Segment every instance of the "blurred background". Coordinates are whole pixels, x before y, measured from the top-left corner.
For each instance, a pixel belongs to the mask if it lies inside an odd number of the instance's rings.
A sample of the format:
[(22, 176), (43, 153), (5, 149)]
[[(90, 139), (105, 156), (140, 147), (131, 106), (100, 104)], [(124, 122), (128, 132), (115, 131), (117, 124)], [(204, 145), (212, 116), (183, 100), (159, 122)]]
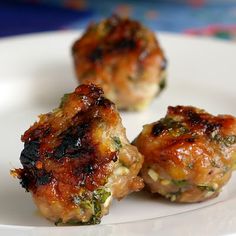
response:
[(236, 42), (236, 0), (129, 0), (125, 1), (117, 0), (104, 0), (100, 1), (86, 0), (0, 0), (0, 37), (12, 36), (21, 34), (59, 30), (82, 29), (87, 26), (89, 22), (96, 21), (109, 16), (113, 13), (134, 18), (140, 21), (153, 30), (157, 31), (174, 32), (195, 35), (214, 37), (226, 40), (231, 40)]

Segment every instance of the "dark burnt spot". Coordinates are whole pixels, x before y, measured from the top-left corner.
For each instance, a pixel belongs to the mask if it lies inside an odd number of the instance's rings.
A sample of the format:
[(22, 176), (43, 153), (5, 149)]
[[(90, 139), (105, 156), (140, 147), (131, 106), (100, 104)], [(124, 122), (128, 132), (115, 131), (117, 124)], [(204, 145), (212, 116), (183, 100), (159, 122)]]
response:
[(30, 168), (34, 166), (36, 162), (39, 158), (39, 141), (37, 140), (34, 141), (26, 142), (24, 146), (24, 148), (22, 152), (21, 151), (20, 160), (21, 162), (24, 167)]
[(89, 164), (85, 166), (84, 171), (86, 173), (92, 173), (96, 168), (91, 164)]
[(36, 175), (36, 186), (45, 185), (51, 182), (52, 177), (51, 173), (49, 173), (42, 169), (43, 170), (38, 170), (36, 173), (37, 177)]
[(155, 124), (152, 129), (152, 135), (157, 136), (158, 136), (167, 128), (160, 122), (159, 122)]
[(96, 159), (96, 155), (95, 154), (88, 157), (84, 158), (83, 163), (81, 162), (79, 166), (73, 170), (73, 174), (77, 176), (82, 176), (81, 180), (82, 179), (86, 179), (88, 176), (92, 176), (94, 172), (98, 167), (99, 166), (95, 163)]
[(194, 137), (189, 137), (191, 138), (186, 138), (185, 141), (189, 143), (194, 143), (196, 138)]
[(115, 162), (119, 159), (118, 158), (117, 153), (112, 157), (112, 161)]
[(114, 43), (114, 46), (113, 46), (115, 50), (131, 50), (135, 49), (136, 45), (136, 43), (134, 39), (128, 39), (124, 38), (126, 39), (122, 39)]
[(189, 121), (191, 126), (199, 126), (200, 129), (208, 135), (212, 135), (212, 133), (219, 132), (219, 131), (222, 127), (222, 125), (221, 123), (211, 119), (210, 117), (205, 117), (204, 114), (199, 114), (196, 112), (192, 110), (188, 110), (184, 113), (187, 115), (188, 122)]
[(102, 60), (103, 58), (103, 49), (99, 47), (98, 47), (94, 49), (89, 56), (89, 58), (92, 62), (96, 62)]
[(43, 169), (39, 170), (34, 167), (30, 168), (25, 168), (21, 174), (20, 177), (21, 181), (20, 182), (21, 186), (26, 189), (26, 191), (32, 190), (32, 191), (37, 187), (41, 185), (45, 185), (51, 182), (52, 176), (52, 174), (47, 172)]
[(191, 124), (194, 125), (202, 124), (203, 122), (203, 120), (199, 114), (191, 110), (187, 110), (186, 113), (188, 119)]
[(22, 137), (21, 140), (26, 143), (27, 142), (36, 141), (46, 136), (51, 132), (51, 128), (47, 125), (43, 125), (43, 126), (36, 128), (38, 129), (32, 130), (33, 131), (29, 132), (30, 129), (27, 131), (25, 133)]
[(152, 133), (154, 136), (158, 136), (165, 131), (167, 131), (173, 136), (177, 137), (182, 135), (188, 132), (186, 125), (169, 117), (166, 117), (162, 119), (159, 122), (154, 125), (152, 129)]
[(62, 139), (61, 143), (55, 150), (53, 154), (54, 158), (59, 159), (64, 158), (62, 157), (76, 158), (91, 154), (95, 151), (93, 147), (86, 136), (87, 132), (89, 132), (89, 127), (91, 126), (87, 123), (84, 123), (77, 126), (73, 127), (72, 127), (65, 132), (67, 133), (62, 134)]
[(36, 163), (40, 158), (39, 150), (40, 146), (40, 142), (38, 140), (27, 142), (26, 142), (23, 150), (21, 153), (20, 160), (24, 168), (20, 176), (21, 181), (20, 182), (21, 186), (26, 189), (26, 191), (32, 190), (37, 186), (46, 184), (50, 182), (51, 180), (51, 174), (42, 169), (38, 170), (35, 166)]
[(28, 193), (30, 184), (32, 182), (32, 178), (30, 174), (30, 172), (25, 171), (21, 174), (20, 179), (21, 179), (20, 182), (21, 185)]
[(211, 170), (208, 172), (208, 176), (209, 175), (213, 174), (213, 170)]
[(199, 114), (191, 109), (192, 110), (188, 109), (185, 113), (190, 124), (192, 126), (198, 125), (203, 128), (204, 132), (206, 132), (206, 134), (210, 135), (212, 132), (217, 131), (222, 127), (222, 124), (221, 124), (217, 122), (212, 121), (209, 119), (203, 118), (205, 117), (201, 115), (203, 114)]
[(114, 105), (111, 101), (103, 97), (101, 97), (97, 99), (95, 103), (96, 105), (106, 107), (104, 108), (109, 108), (113, 105)]
[(206, 134), (210, 135), (215, 131), (219, 131), (219, 130), (222, 126), (222, 124), (218, 123), (213, 123), (205, 122)]

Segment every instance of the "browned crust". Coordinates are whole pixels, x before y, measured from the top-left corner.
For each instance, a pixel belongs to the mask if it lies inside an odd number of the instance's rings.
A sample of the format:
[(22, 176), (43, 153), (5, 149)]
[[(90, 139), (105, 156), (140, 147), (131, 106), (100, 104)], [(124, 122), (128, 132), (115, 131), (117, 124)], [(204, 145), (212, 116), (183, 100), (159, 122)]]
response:
[[(172, 107), (170, 106), (165, 117), (156, 122), (144, 126), (144, 129), (134, 141), (135, 144), (144, 157), (144, 163), (141, 172), (141, 176), (143, 177), (146, 184), (152, 192), (157, 192), (169, 198), (173, 196), (174, 201), (189, 202), (196, 202), (205, 200), (217, 196), (220, 190), (229, 180), (233, 169), (235, 165), (236, 143), (236, 118), (230, 115), (221, 115), (215, 116), (208, 113), (201, 109), (190, 106), (180, 106)], [(154, 180), (149, 176), (153, 174)]]
[[(150, 101), (159, 91), (158, 86), (164, 78), (161, 74), (166, 68), (166, 60), (163, 52), (159, 45), (154, 33), (146, 28), (137, 21), (126, 18), (121, 18), (117, 16), (113, 16), (97, 24), (91, 24), (82, 37), (75, 42), (72, 48), (72, 52), (77, 76), (80, 83), (94, 83), (102, 87), (107, 97), (117, 104), (119, 109), (136, 109), (144, 103), (147, 96)], [(147, 87), (150, 91), (151, 95), (147, 92)], [(156, 85), (155, 89), (152, 88)]]
[(107, 146), (98, 147), (98, 140), (94, 137), (99, 131), (94, 130), (98, 123), (105, 123), (106, 126), (115, 126), (120, 122), (120, 118), (114, 108), (114, 104), (103, 97), (103, 93), (101, 89), (93, 85), (84, 85), (77, 87), (74, 93), (69, 94), (59, 109), (51, 113), (48, 113), (40, 116), (40, 120), (27, 130), (21, 139), (25, 144), (25, 148), (21, 155), (21, 159), (24, 169), (17, 170), (18, 176), (22, 181), (22, 185), (28, 190), (33, 192), (40, 189), (41, 184), (44, 188), (45, 193), (47, 195), (45, 185), (49, 185), (49, 196), (52, 185), (54, 190), (59, 192), (61, 196), (66, 195), (73, 195), (73, 192), (78, 192), (78, 187), (92, 191), (107, 181), (107, 177), (112, 173), (108, 163), (117, 161), (117, 151), (111, 151)]

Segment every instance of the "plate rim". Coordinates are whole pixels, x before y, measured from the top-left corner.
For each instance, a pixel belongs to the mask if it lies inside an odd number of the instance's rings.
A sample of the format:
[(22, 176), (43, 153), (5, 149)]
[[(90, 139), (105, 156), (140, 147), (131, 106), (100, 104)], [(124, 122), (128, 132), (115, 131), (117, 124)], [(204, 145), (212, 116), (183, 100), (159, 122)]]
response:
[[(0, 47), (2, 43), (8, 43), (15, 42), (19, 40), (23, 40), (28, 39), (28, 40), (40, 37), (46, 37), (61, 34), (69, 35), (72, 34), (82, 34), (80, 33), (84, 30), (72, 30), (68, 31), (56, 31), (36, 33), (6, 37), (0, 39)], [(194, 209), (183, 212), (176, 213), (171, 215), (158, 217), (150, 219), (141, 220), (128, 222), (115, 223), (111, 224), (105, 224), (89, 226), (83, 226), (83, 228), (99, 227), (110, 226), (116, 226), (120, 227), (120, 225), (133, 224), (137, 224), (141, 222), (147, 222), (157, 221), (162, 218), (166, 218), (179, 215), (187, 215), (189, 212), (198, 211), (204, 208), (211, 208), (215, 206), (216, 204), (218, 205), (223, 202), (219, 201), (210, 205), (204, 206), (201, 208)], [(166, 32), (158, 32), (158, 36), (165, 37), (170, 37), (177, 38), (181, 40), (183, 39), (192, 40), (196, 40), (199, 42), (214, 43), (225, 46), (226, 45), (236, 46), (233, 42), (224, 41), (216, 39), (201, 37), (191, 36), (187, 36), (185, 35)], [(14, 229), (14, 228), (18, 229), (19, 228), (23, 229), (27, 228), (28, 230), (38, 228), (44, 229), (43, 228), (47, 229), (49, 228), (66, 229), (65, 227), (41, 226), (26, 226), (12, 225), (8, 225), (0, 224), (0, 230), (8, 228)], [(236, 203), (236, 198), (231, 198), (233, 199), (228, 199), (227, 202), (231, 202)], [(236, 233), (236, 225), (234, 228), (234, 233)]]

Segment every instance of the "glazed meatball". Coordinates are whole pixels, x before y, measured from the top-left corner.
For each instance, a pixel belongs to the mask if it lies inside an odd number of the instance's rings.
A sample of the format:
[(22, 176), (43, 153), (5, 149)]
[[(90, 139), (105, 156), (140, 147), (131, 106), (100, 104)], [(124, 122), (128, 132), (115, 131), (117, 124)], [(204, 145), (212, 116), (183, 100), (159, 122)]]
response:
[(132, 110), (139, 110), (147, 106), (156, 95), (161, 91), (165, 84), (165, 78), (166, 60), (157, 40), (154, 33), (140, 24), (139, 22), (125, 18), (121, 18), (117, 16), (113, 16), (96, 24), (91, 24), (82, 37), (75, 42), (72, 48), (72, 52), (74, 60), (75, 69), (79, 82), (84, 84), (91, 83), (97, 84), (102, 87), (107, 97), (115, 103), (119, 109)]
[(47, 114), (40, 115), (39, 121), (35, 123), (26, 131), (22, 137), (24, 144), (24, 148), (19, 158), (24, 168), (12, 170), (12, 175), (18, 177), (23, 188), (32, 193), (34, 201), (42, 214), (47, 218), (56, 223), (81, 224), (96, 224), (100, 222), (102, 216), (108, 213), (109, 206), (113, 198), (121, 199), (131, 192), (140, 190), (143, 186), (143, 181), (137, 175), (141, 168), (143, 162), (143, 158), (136, 148), (129, 143), (126, 137), (125, 130), (121, 123), (121, 119), (113, 103), (103, 97), (103, 93), (101, 89), (93, 85), (81, 85), (75, 89), (74, 93), (68, 94), (63, 97), (60, 107)]
[(189, 106), (178, 106), (169, 108), (166, 116), (158, 121), (151, 124), (145, 125), (142, 131), (134, 141), (138, 149), (144, 156), (144, 163), (141, 172), (141, 174), (148, 189), (153, 193), (158, 193), (172, 201), (181, 202), (200, 202), (217, 196), (220, 192), (222, 188), (229, 180), (236, 161), (236, 118), (229, 115), (222, 115), (214, 116), (200, 109)]

